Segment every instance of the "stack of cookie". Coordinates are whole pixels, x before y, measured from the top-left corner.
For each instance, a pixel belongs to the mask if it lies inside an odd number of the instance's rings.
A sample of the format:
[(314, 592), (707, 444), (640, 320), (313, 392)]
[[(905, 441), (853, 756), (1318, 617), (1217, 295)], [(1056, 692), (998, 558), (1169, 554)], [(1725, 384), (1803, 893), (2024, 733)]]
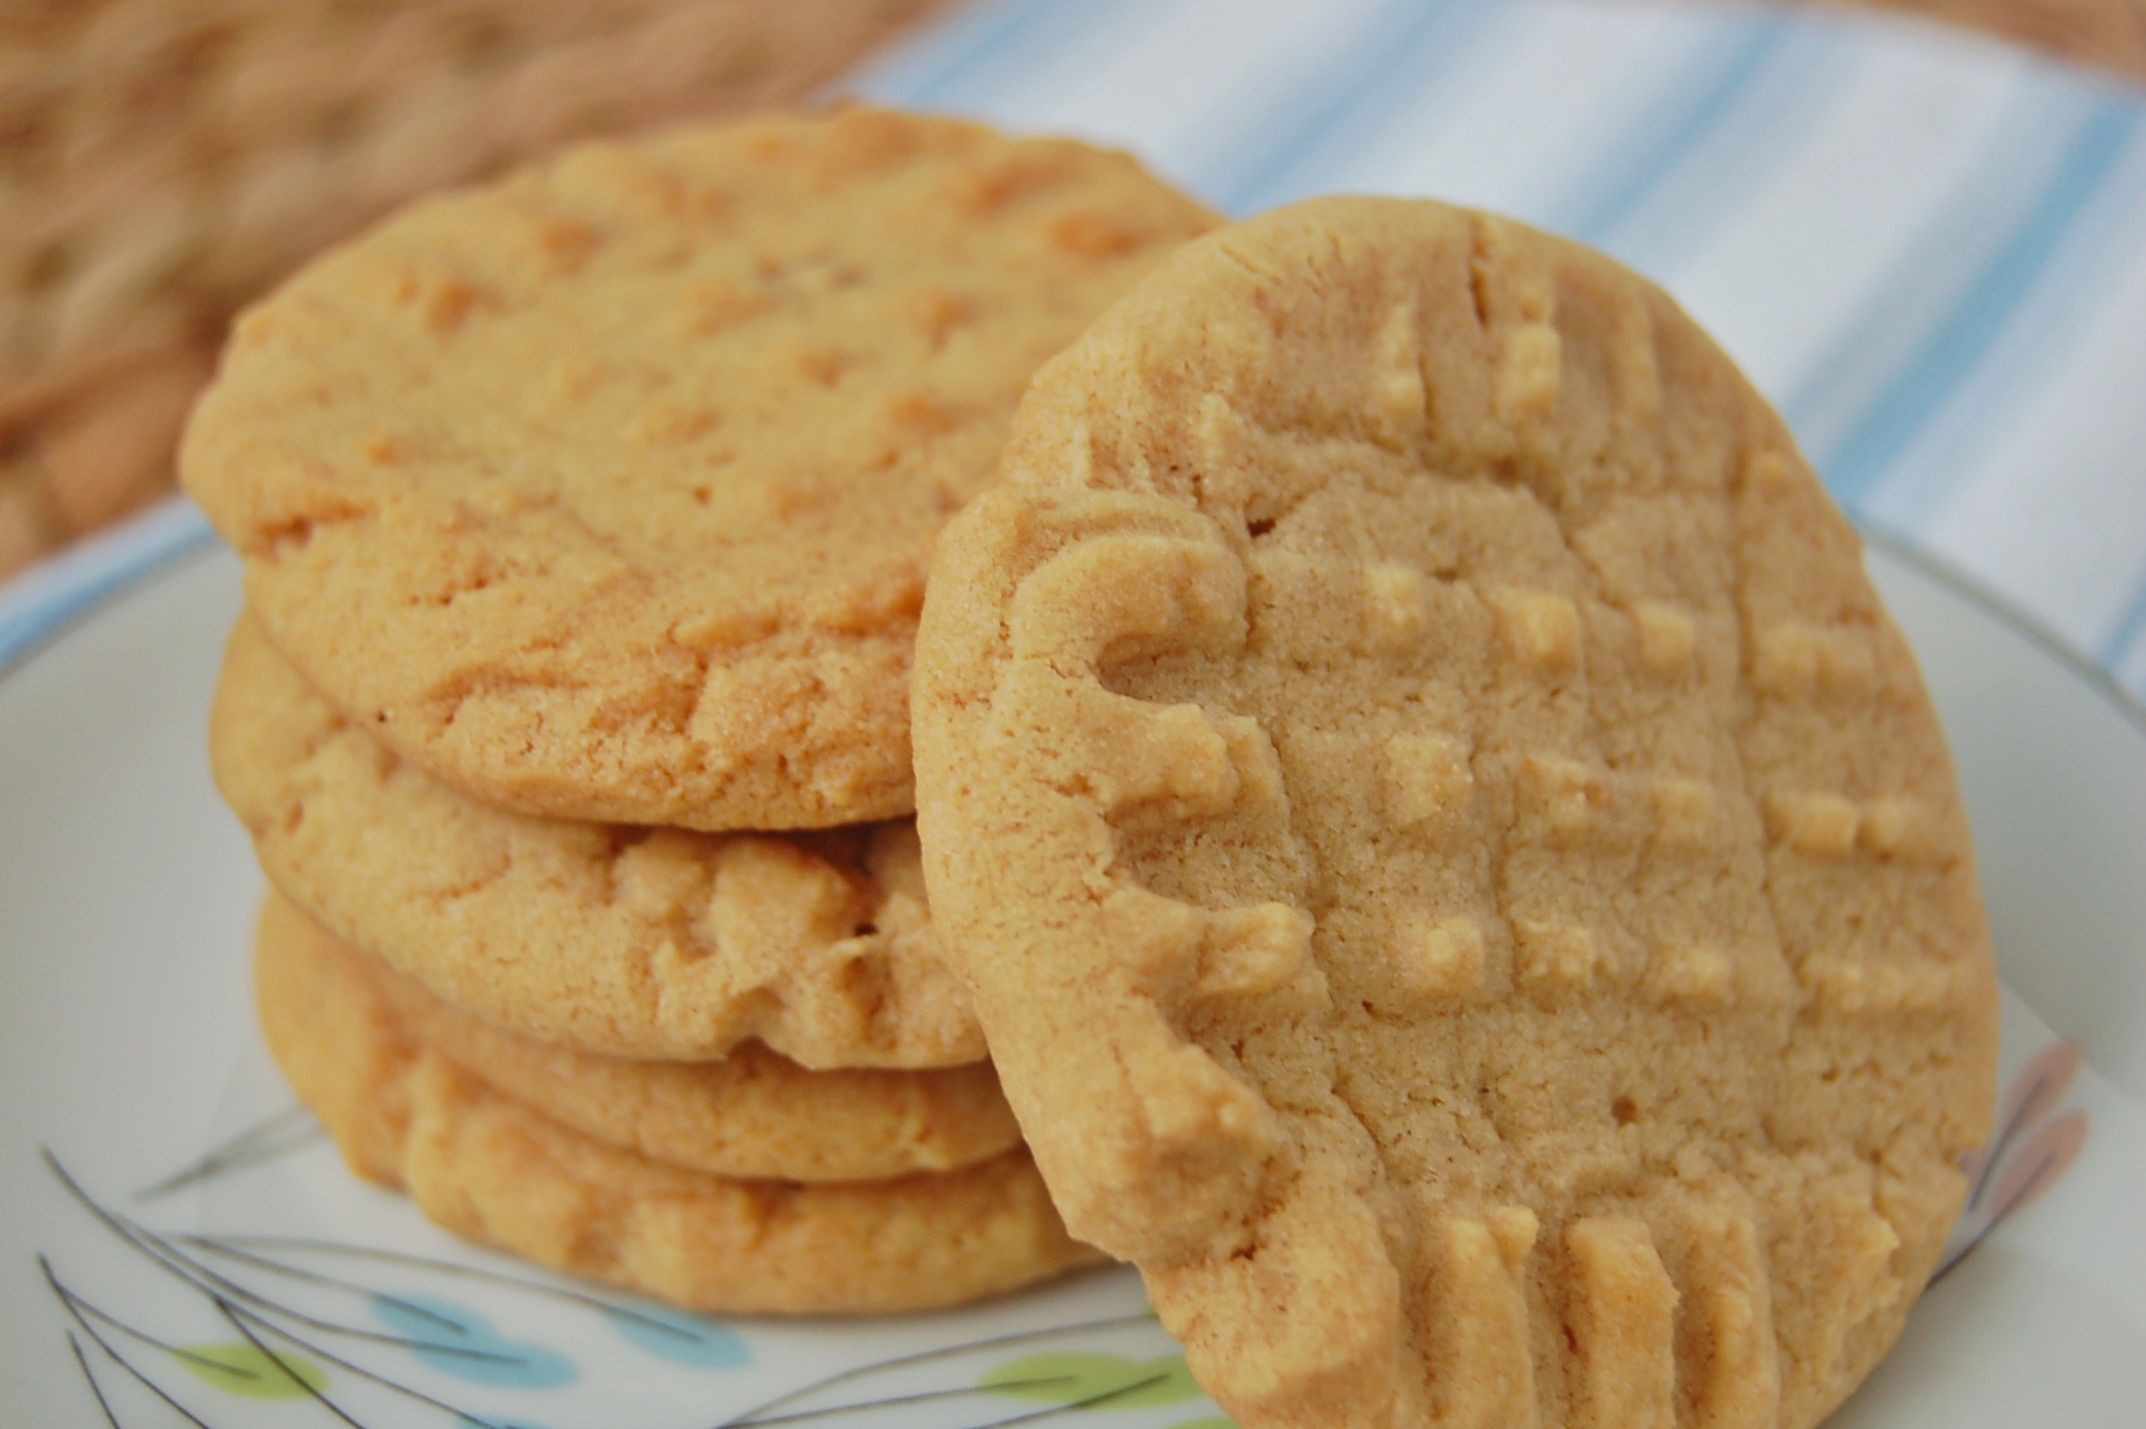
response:
[(1245, 1427), (1811, 1425), (1883, 1355), (1936, 1262), (1994, 1100), (1995, 984), (1958, 789), (1912, 660), (1862, 573), (1856, 540), (1763, 400), (1664, 294), (1596, 254), (1501, 220), (1418, 201), (1323, 199), (1226, 228), (1119, 157), (861, 111), (584, 153), (496, 189), (423, 207), (315, 268), (245, 320), (184, 452), (186, 480), (247, 560), (250, 613), (234, 636), (214, 722), (217, 771), (278, 889), (260, 937), (261, 1012), (278, 1055), (362, 1172), (407, 1184), (434, 1217), (468, 1234), (705, 1308), (864, 1309), (942, 1303), (1021, 1284), (1103, 1251), (1135, 1263), (1201, 1384)]
[(1012, 412), (1032, 372), (1211, 216), (1122, 157), (1066, 142), (1010, 141), (972, 125), (855, 110), (581, 150), (500, 185), (423, 204), (321, 261), (242, 319), (181, 453), (184, 483), (245, 559), (249, 608), (232, 637), (212, 723), (214, 768), (274, 887), (257, 939), (257, 993), (272, 1049), (362, 1175), (407, 1186), (429, 1216), (466, 1235), (705, 1310), (862, 1311), (950, 1303), (1010, 1288), (1099, 1257), (1064, 1233), (998, 1088), (965, 994), (944, 964), (926, 905), (913, 823), (907, 703), (913, 635), (937, 529), (993, 478)]

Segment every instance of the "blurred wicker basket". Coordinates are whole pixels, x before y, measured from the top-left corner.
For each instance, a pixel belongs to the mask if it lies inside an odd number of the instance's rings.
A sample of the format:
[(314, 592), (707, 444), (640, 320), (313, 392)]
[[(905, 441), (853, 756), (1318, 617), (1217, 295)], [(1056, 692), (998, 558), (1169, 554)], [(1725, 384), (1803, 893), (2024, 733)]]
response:
[(233, 311), (324, 245), (421, 190), (478, 176), (565, 140), (700, 114), (779, 104), (808, 95), (942, 0), (0, 0), (0, 575), (169, 489), (172, 442)]
[(2012, 40), (2069, 60), (2122, 75), (2136, 81), (2146, 81), (2146, 0), (1821, 0), (1836, 6), (1886, 9), (1942, 21)]

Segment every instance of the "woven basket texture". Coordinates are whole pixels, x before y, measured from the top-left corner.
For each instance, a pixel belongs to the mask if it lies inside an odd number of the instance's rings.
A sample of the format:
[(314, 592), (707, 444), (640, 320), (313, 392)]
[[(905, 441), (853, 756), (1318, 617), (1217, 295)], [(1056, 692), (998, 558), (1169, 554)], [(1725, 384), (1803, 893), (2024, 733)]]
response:
[(480, 177), (566, 141), (712, 114), (792, 104), (812, 95), (944, 0), (0, 0), (0, 576), (169, 490), (174, 439), (233, 313), (319, 249), (423, 191)]

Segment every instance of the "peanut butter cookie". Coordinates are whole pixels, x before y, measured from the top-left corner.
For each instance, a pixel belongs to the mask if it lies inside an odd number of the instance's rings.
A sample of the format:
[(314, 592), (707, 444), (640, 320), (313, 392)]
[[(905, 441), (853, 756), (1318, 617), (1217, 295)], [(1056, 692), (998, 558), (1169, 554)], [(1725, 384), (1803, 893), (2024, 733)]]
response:
[(1136, 1263), (1201, 1383), (1244, 1426), (1809, 1424), (1829, 1413), (1887, 1349), (1933, 1267), (1964, 1190), (1955, 1159), (1985, 1136), (1993, 1097), (1996, 991), (1966, 825), (1943, 740), (1911, 656), (1863, 575), (1858, 542), (1761, 398), (1668, 297), (1598, 254), (1498, 219), (1425, 202), (1331, 198), (1282, 209), (1187, 245), (1037, 376), (1008, 441), (1009, 486), (982, 497), (942, 537), (919, 637), (915, 706), (920, 822), (935, 918), (969, 985), (1009, 1097), (1072, 1232)]
[(506, 1029), (589, 1052), (645, 1058), (710, 1059), (753, 1037), (806, 1067), (934, 1067), (981, 1061), (985, 1049), (964, 992), (940, 960), (925, 901), (912, 824), (905, 822), (814, 835), (724, 835), (574, 822), (509, 813), (467, 796), (399, 758), (309, 687), (245, 615), (231, 637), (211, 719), (211, 760), (220, 788), (249, 831), (270, 881), (325, 927), (461, 1008)]
[(1021, 1136), (987, 1063), (920, 1071), (869, 1069), (807, 1070), (754, 1042), (743, 1043), (719, 1061), (681, 1062), (628, 1059), (583, 1052), (495, 1028), (334, 937), (278, 894), (271, 894), (261, 916), (261, 939), (289, 956), (348, 965), (337, 977), (368, 977), (414, 1039), (493, 1087), (571, 1129), (659, 1161), (722, 1176), (815, 1182), (868, 1180), (964, 1167), (1018, 1146)]
[(581, 148), (499, 184), (422, 202), (316, 262), (241, 319), (181, 450), (181, 481), (246, 560), (248, 597), (277, 642), (319, 688), (405, 758), (487, 800), (534, 814), (717, 830), (830, 826), (906, 814), (912, 806), (907, 729), (907, 673), (925, 566), (938, 527), (993, 477), (1010, 415), (1030, 374), (1165, 253), (1214, 220), (1122, 154), (1065, 141), (1010, 140), (968, 123), (852, 108)]

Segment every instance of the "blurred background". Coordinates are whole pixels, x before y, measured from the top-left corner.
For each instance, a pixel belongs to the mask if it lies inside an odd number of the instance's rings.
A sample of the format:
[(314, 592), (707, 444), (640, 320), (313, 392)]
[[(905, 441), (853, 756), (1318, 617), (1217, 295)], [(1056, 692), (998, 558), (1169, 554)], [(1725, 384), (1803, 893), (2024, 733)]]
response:
[[(233, 313), (317, 250), (419, 192), (485, 175), (566, 140), (634, 130), (678, 118), (782, 105), (836, 90), (875, 55), (961, 8), (944, 0), (0, 0), (0, 580), (170, 491), (173, 441)], [(1887, 6), (2146, 82), (2146, 0), (1883, 0)]]
[(231, 314), (319, 249), (422, 191), (482, 176), (566, 141), (709, 114), (795, 103), (829, 87), (861, 59), (931, 14), (940, 0), (0, 0), (0, 577), (171, 490), (171, 448), (191, 398), (205, 380)]

